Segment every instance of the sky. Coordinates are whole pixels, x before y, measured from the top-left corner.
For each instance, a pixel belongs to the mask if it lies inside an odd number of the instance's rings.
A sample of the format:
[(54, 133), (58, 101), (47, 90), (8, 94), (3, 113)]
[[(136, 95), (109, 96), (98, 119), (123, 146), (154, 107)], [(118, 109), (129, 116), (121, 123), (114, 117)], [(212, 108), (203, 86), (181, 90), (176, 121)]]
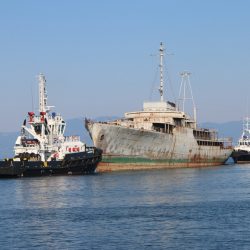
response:
[(198, 122), (223, 122), (241, 120), (247, 112), (250, 76), (250, 1), (240, 0), (107, 0), (21, 0), (2, 0), (0, 4), (0, 100), (1, 132), (18, 131), (28, 111), (38, 111), (38, 87), (37, 74), (44, 73), (47, 80), (48, 104), (56, 106), (56, 111), (62, 114), (65, 119), (84, 117), (94, 118), (100, 116), (123, 116), (124, 112), (141, 110), (144, 101), (159, 100), (158, 87), (159, 57), (155, 56), (158, 52), (160, 42), (163, 42), (166, 49), (165, 66), (165, 98), (170, 101), (176, 101), (181, 81), (180, 72), (187, 70), (192, 73), (190, 78), (197, 110)]

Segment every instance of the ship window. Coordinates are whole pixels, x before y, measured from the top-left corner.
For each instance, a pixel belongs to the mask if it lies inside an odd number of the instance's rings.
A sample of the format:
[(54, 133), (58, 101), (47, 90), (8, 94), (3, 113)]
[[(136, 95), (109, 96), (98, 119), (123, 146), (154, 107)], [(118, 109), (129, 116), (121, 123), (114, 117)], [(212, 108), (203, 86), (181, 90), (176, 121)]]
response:
[(193, 130), (193, 134), (196, 139), (210, 140), (212, 138), (211, 133), (212, 132), (201, 130)]
[(153, 130), (154, 130), (158, 132), (168, 133), (169, 134), (173, 133), (173, 125), (166, 123), (153, 123)]
[(223, 143), (218, 141), (209, 141), (197, 140), (198, 145), (201, 146), (218, 146), (223, 147)]
[(41, 125), (36, 125), (35, 124), (34, 129), (36, 133), (37, 134), (41, 134)]
[(178, 126), (182, 126), (182, 119), (178, 118), (174, 118), (175, 125)]
[(61, 132), (63, 135), (65, 125), (62, 125), (61, 128)]

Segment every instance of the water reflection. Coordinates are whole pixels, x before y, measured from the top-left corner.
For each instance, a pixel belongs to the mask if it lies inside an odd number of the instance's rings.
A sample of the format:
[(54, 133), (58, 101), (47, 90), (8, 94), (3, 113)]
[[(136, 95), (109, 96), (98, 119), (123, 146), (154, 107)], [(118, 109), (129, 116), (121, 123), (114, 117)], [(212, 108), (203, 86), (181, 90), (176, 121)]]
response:
[(239, 166), (235, 165), (212, 168), (141, 171), (100, 174), (89, 176), (70, 176), (38, 178), (27, 178), (11, 180), (0, 180), (1, 195), (0, 218), (0, 240), (2, 249), (16, 248), (67, 249), (165, 249), (168, 247), (172, 249), (185, 249), (189, 247), (200, 249), (224, 249), (230, 249), (230, 246), (238, 247), (247, 246), (250, 217), (250, 184), (249, 180), (250, 170), (250, 165)]

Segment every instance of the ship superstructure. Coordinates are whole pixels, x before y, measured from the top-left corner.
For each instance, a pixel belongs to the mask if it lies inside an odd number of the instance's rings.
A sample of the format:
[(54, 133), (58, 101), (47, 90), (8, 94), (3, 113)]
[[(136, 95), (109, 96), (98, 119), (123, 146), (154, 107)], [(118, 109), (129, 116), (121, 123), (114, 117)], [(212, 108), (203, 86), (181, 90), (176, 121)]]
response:
[[(160, 97), (160, 101), (156, 102), (144, 102), (142, 111), (126, 112), (124, 118), (110, 122), (94, 122), (87, 119), (85, 123), (86, 127), (89, 132), (95, 146), (103, 149), (103, 160), (99, 165), (99, 169), (104, 171), (108, 170), (139, 169), (152, 168), (200, 166), (218, 165), (224, 163), (228, 158), (232, 151), (231, 138), (219, 139), (215, 130), (198, 128), (196, 118), (196, 108), (194, 104), (192, 92), (189, 79), (190, 73), (185, 71), (181, 74), (182, 80), (178, 105), (174, 103), (164, 100), (163, 58), (165, 50), (161, 42), (159, 51), (160, 61), (160, 85), (159, 89)], [(185, 101), (190, 98), (193, 103), (193, 118), (185, 112)], [(190, 96), (187, 96), (187, 87), (189, 87)]]
[(25, 119), (21, 129), (21, 133), (18, 137), (15, 144), (14, 150), (16, 158), (18, 159), (22, 157), (38, 159), (42, 161), (61, 160), (64, 158), (65, 154), (73, 152), (80, 152), (85, 151), (86, 145), (80, 141), (80, 136), (71, 136), (65, 137), (64, 134), (66, 126), (66, 122), (64, 120), (61, 115), (54, 112), (50, 113), (52, 106), (47, 106), (47, 99), (46, 82), (44, 74), (40, 74), (38, 78), (39, 78), (39, 114), (37, 115), (33, 112), (28, 112), (28, 120)]

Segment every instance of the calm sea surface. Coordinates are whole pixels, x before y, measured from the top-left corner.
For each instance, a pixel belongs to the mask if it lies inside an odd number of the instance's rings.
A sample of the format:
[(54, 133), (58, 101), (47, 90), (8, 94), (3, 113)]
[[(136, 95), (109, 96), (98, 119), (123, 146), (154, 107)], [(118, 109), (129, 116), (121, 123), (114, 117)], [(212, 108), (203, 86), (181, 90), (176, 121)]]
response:
[(1, 197), (0, 202), (0, 249), (142, 249), (250, 249), (250, 165), (229, 165), (219, 167), (195, 169), (161, 170), (142, 171), (98, 174), (90, 176), (78, 176), (31, 178), (0, 180)]

